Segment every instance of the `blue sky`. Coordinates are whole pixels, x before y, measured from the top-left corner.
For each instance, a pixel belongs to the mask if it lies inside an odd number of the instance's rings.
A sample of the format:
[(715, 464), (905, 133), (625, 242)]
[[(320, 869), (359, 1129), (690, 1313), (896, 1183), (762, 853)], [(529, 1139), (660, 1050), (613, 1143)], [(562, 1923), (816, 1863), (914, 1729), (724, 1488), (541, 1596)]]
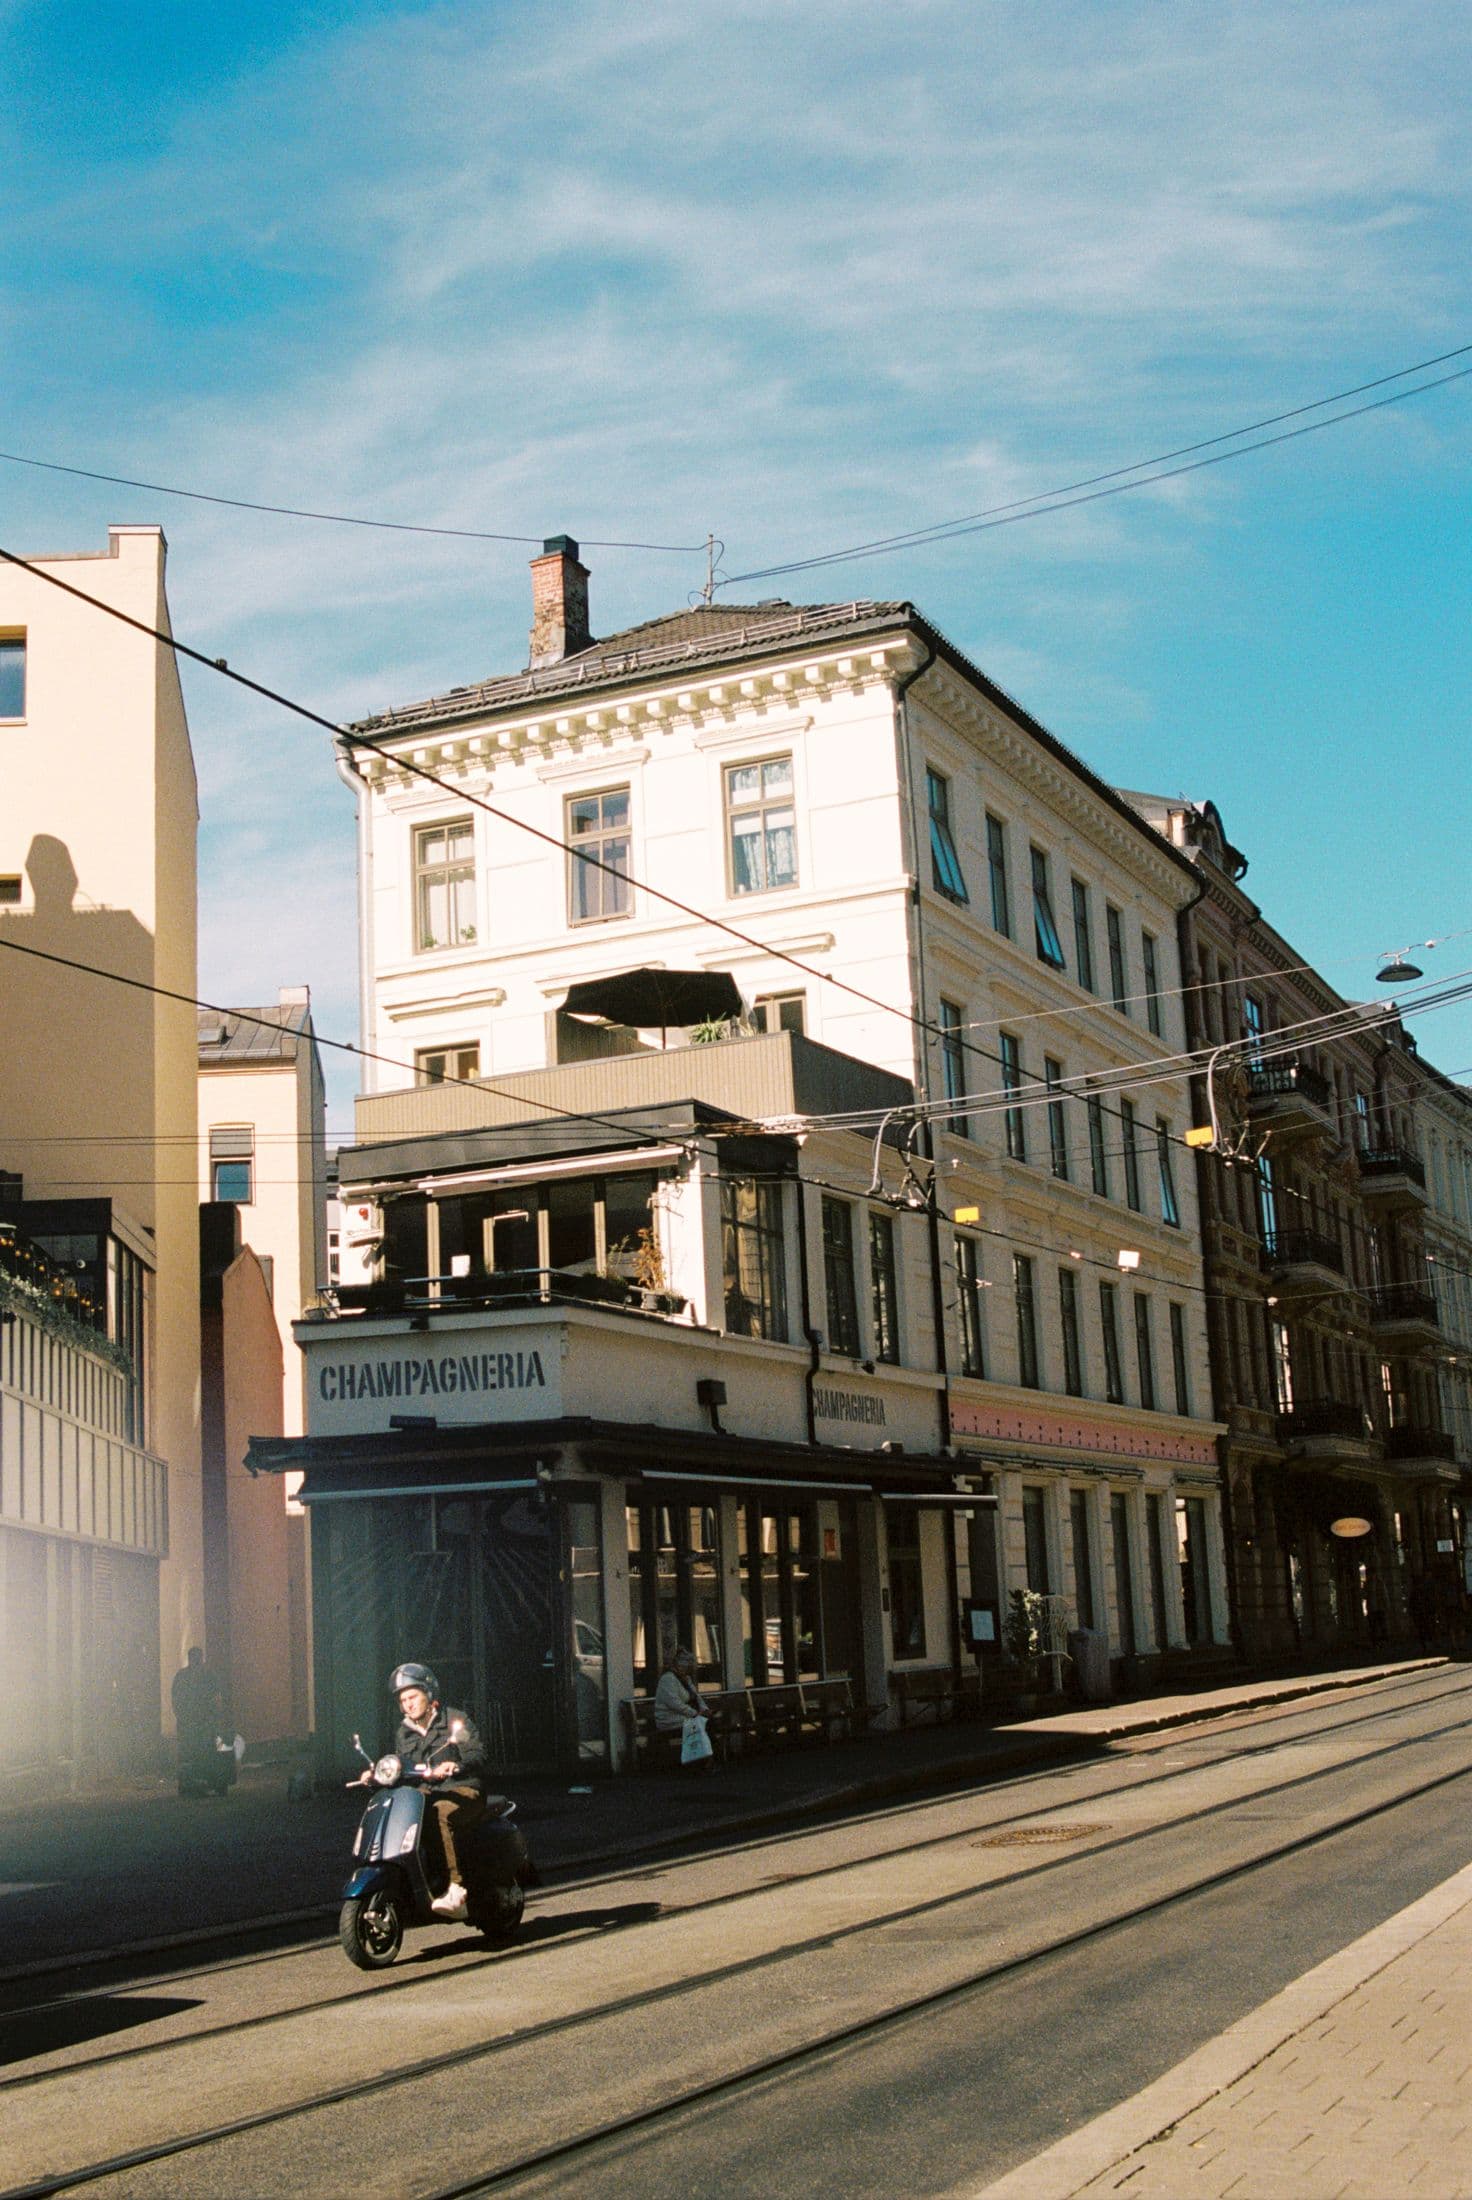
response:
[[(0, 0), (7, 250), (0, 271), (0, 448), (229, 495), (506, 532), (695, 542), (714, 529), (732, 573), (989, 506), (1183, 444), (1471, 341), (1472, 15), (1451, 6), (942, 0), (731, 0), (720, 12), (653, 0), (553, 4), (104, 6)], [(1347, 992), (1370, 991), (1379, 950), (1472, 926), (1466, 891), (1470, 382), (1134, 496), (752, 589), (753, 594), (908, 596), (1050, 727), (1118, 783), (1213, 798), (1252, 862), (1248, 883), (1283, 932)], [(25, 554), (100, 545), (108, 521), (162, 521), (179, 635), (339, 719), (525, 663), (528, 549), (395, 536), (252, 515), (0, 465), (1, 541)], [(193, 671), (185, 677), (203, 790), (201, 991), (242, 1002), (307, 979), (325, 1031), (355, 1035), (351, 808), (319, 734)], [(603, 632), (681, 604), (703, 576), (700, 557), (591, 552), (594, 626)], [(1418, 1025), (1425, 1052), (1451, 1072), (1472, 1068), (1472, 1012), (1456, 1007)], [(1472, 936), (1421, 959), (1437, 978), (1472, 968)], [(346, 1127), (348, 1079), (335, 1075), (333, 1124)]]

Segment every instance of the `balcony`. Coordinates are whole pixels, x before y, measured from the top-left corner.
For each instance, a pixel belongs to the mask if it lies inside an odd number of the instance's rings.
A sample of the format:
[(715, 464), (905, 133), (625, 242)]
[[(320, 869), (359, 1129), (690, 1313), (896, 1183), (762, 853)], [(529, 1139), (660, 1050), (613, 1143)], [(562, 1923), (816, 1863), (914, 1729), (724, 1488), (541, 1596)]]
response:
[(1385, 1437), (1385, 1456), (1407, 1472), (1435, 1474), (1446, 1479), (1458, 1479), (1455, 1439), (1449, 1432), (1438, 1429), (1401, 1426), (1390, 1430)]
[(1378, 1451), (1378, 1441), (1363, 1407), (1347, 1401), (1322, 1399), (1308, 1401), (1277, 1417), (1276, 1430), (1279, 1443), (1292, 1454), (1304, 1460), (1369, 1459)]
[(1420, 1286), (1401, 1283), (1376, 1287), (1369, 1294), (1371, 1327), (1380, 1346), (1412, 1351), (1436, 1344), (1440, 1339), (1441, 1333), (1437, 1304), (1432, 1294)]
[(1336, 1138), (1332, 1088), (1327, 1079), (1305, 1062), (1294, 1059), (1263, 1064), (1248, 1071), (1249, 1118), (1255, 1129), (1269, 1132), (1281, 1142), (1316, 1136)]
[(1425, 1166), (1417, 1155), (1399, 1147), (1364, 1150), (1358, 1156), (1360, 1196), (1365, 1203), (1380, 1214), (1406, 1213), (1424, 1208), (1427, 1202)]
[(1287, 1230), (1276, 1233), (1267, 1249), (1267, 1259), (1275, 1288), (1282, 1297), (1328, 1291), (1343, 1291), (1347, 1273), (1342, 1247), (1337, 1238), (1306, 1230)]
[(526, 1269), (462, 1277), (455, 1275), (382, 1281), (364, 1285), (340, 1286), (303, 1317), (310, 1322), (357, 1318), (392, 1320), (407, 1317), (414, 1328), (426, 1327), (430, 1318), (486, 1311), (586, 1304), (620, 1312), (675, 1318), (685, 1314), (686, 1298), (668, 1291), (645, 1288), (619, 1275), (552, 1269)]

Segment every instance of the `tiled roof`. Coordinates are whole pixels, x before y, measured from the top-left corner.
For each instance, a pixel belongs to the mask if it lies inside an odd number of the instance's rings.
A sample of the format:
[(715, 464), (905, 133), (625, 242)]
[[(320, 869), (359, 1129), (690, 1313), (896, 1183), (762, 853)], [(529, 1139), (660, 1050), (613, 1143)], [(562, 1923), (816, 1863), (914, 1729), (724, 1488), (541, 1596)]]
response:
[(745, 656), (896, 624), (914, 617), (913, 605), (898, 601), (798, 605), (778, 599), (754, 605), (702, 604), (622, 630), (553, 666), (496, 677), (360, 721), (347, 731), (376, 736), (478, 716), (497, 708), (623, 683), (641, 675), (669, 674), (738, 654)]
[(198, 1013), (198, 1046), (201, 1065), (235, 1064), (249, 1061), (292, 1060), (296, 1055), (298, 1040), (308, 1032), (311, 1011), (306, 1004), (290, 1004), (215, 1011), (200, 1009)]

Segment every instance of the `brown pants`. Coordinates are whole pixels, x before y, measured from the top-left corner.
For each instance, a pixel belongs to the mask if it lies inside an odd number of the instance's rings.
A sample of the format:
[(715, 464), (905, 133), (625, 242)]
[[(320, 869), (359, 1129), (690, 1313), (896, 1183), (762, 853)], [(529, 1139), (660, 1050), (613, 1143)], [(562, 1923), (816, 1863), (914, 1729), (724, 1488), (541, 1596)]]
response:
[(467, 1783), (448, 1782), (434, 1790), (428, 1802), (428, 1812), (435, 1828), (449, 1880), (463, 1884), (464, 1879), (457, 1851), (457, 1837), (466, 1834), (485, 1814), (486, 1800), (477, 1788)]

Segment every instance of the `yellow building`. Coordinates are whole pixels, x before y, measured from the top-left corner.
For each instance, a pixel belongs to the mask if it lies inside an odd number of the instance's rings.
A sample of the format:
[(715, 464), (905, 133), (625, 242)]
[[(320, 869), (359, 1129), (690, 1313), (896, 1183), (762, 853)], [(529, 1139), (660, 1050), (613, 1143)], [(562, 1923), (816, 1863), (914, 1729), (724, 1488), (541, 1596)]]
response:
[[(0, 571), (0, 1165), (7, 1173), (11, 1269), (47, 1260), (49, 1308), (11, 1284), (6, 1346), (35, 1337), (4, 1360), (0, 1460), (0, 1538), (8, 1575), (25, 1578), (26, 1597), (3, 1596), (6, 1659), (42, 1632), (57, 1715), (77, 1725), (76, 1761), (112, 1750), (107, 1715), (120, 1687), (136, 1691), (142, 1609), (156, 1614), (152, 1733), (172, 1675), (202, 1631), (196, 1071), (196, 776), (174, 654), (43, 577), (166, 632), (165, 540), (157, 527), (114, 527), (105, 550), (36, 560), (38, 571)], [(81, 1316), (76, 1329), (56, 1330), (59, 1291)], [(92, 1393), (109, 1390), (100, 1419)]]

